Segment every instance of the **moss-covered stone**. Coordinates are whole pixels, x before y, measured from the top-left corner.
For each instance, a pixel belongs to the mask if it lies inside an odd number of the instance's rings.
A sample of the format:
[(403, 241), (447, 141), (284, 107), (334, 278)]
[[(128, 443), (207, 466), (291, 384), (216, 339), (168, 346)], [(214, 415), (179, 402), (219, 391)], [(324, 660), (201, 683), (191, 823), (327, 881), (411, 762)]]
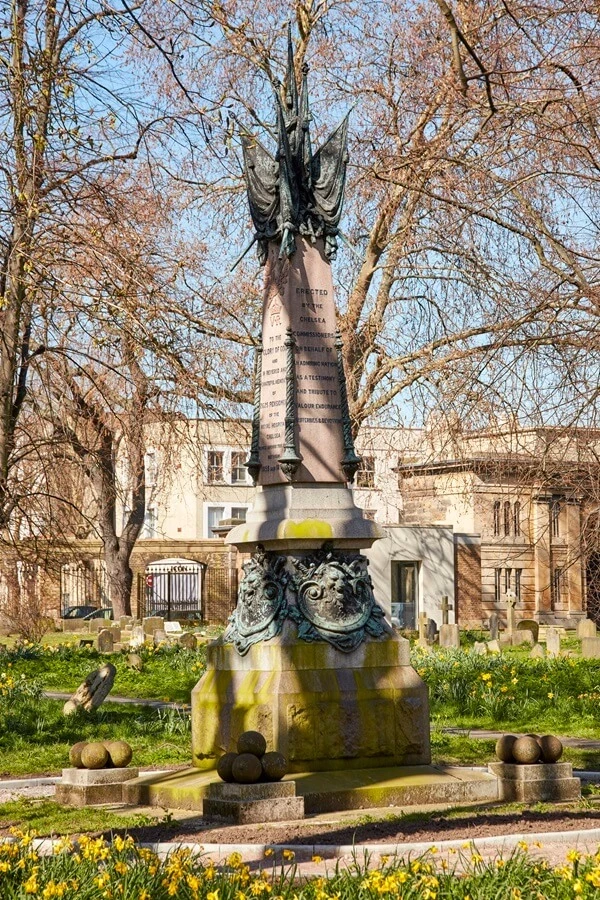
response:
[(99, 769), (104, 768), (109, 758), (109, 754), (104, 744), (97, 742), (88, 743), (82, 750), (81, 755), (81, 760), (84, 768), (93, 769)]
[(115, 768), (124, 768), (128, 766), (132, 759), (133, 751), (130, 745), (124, 741), (111, 741), (105, 745), (108, 752), (110, 761)]
[(87, 745), (89, 743), (85, 741), (80, 741), (75, 744), (70, 748), (69, 755), (69, 760), (72, 766), (76, 768), (84, 768), (81, 757), (82, 751)]

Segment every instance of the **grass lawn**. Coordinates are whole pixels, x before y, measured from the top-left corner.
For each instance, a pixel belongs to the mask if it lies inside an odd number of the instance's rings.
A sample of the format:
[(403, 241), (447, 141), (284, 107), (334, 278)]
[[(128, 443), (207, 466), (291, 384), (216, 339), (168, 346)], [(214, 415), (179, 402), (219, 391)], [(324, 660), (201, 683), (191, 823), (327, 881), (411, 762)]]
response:
[(34, 831), (41, 837), (52, 835), (68, 835), (83, 833), (100, 833), (118, 829), (125, 830), (154, 824), (165, 817), (164, 810), (157, 810), (155, 816), (137, 813), (133, 814), (118, 814), (110, 809), (98, 807), (76, 808), (66, 807), (48, 799), (18, 799), (0, 805), (0, 831), (13, 827)]

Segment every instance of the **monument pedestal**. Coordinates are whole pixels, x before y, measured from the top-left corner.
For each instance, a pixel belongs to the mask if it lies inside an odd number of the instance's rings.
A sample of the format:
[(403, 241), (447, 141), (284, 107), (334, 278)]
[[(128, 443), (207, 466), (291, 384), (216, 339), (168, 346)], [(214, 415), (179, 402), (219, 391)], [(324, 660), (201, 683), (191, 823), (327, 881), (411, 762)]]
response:
[(232, 645), (216, 641), (207, 647), (207, 670), (192, 692), (192, 738), (193, 764), (200, 769), (214, 769), (221, 754), (235, 750), (238, 736), (247, 729), (262, 732), (269, 748), (282, 752), (289, 760), (291, 773), (429, 764), (430, 756), (428, 690), (410, 663), (408, 641), (396, 635), (382, 640), (367, 640), (350, 653), (340, 651), (325, 642), (306, 642), (297, 640), (289, 623), (279, 637), (251, 646), (246, 655), (240, 656)]
[(296, 786), (294, 780), (275, 783), (241, 784), (227, 783), (213, 783), (208, 786), (203, 803), (203, 819), (222, 819), (233, 824), (255, 824), (304, 819), (304, 798), (296, 795)]

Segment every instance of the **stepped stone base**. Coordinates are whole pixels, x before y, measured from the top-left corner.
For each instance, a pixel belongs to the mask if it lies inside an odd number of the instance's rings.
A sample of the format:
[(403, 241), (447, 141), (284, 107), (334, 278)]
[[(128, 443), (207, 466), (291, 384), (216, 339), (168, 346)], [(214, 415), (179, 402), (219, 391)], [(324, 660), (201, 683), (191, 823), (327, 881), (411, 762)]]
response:
[(217, 818), (236, 824), (254, 824), (281, 821), (297, 820), (304, 818), (304, 798), (296, 795), (296, 786), (294, 780), (277, 783), (237, 784), (225, 783), (211, 783), (207, 788), (206, 796), (203, 802), (203, 817), (209, 819)]
[(76, 807), (117, 803), (123, 802), (123, 787), (126, 782), (137, 778), (139, 774), (138, 768), (132, 767), (92, 770), (72, 768), (62, 769), (62, 780), (56, 784), (55, 793), (55, 798), (57, 802)]
[(500, 800), (524, 802), (545, 801), (565, 801), (581, 799), (581, 780), (572, 776), (572, 764), (565, 763), (521, 765), (498, 762), (488, 764), (488, 770), (499, 778)]
[(193, 764), (202, 770), (214, 769), (222, 753), (235, 750), (240, 733), (255, 729), (265, 736), (268, 748), (282, 752), (289, 759), (290, 773), (428, 764), (430, 760), (428, 689), (409, 662), (409, 642), (396, 635), (380, 641), (367, 641), (350, 653), (342, 652), (323, 642), (309, 643), (297, 640), (288, 628), (278, 638), (253, 645), (245, 656), (240, 656), (231, 644), (215, 642), (207, 647), (208, 669), (192, 692), (192, 736)]
[[(494, 802), (498, 800), (498, 778), (484, 771), (458, 767), (422, 766), (344, 770), (334, 772), (310, 772), (287, 776), (281, 784), (285, 785), (291, 780), (295, 782), (297, 795), (304, 800), (304, 809), (307, 814), (392, 806), (417, 806), (431, 804), (462, 804)], [(133, 805), (148, 805), (174, 809), (203, 810), (213, 786), (221, 784), (216, 772), (204, 772), (192, 768), (172, 773), (147, 773), (124, 785), (124, 801)]]

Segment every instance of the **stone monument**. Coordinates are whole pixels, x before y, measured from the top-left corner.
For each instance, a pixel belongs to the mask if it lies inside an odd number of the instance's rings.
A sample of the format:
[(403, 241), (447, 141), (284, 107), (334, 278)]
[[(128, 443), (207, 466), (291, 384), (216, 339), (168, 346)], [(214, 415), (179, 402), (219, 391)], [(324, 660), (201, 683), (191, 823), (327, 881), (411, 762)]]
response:
[(350, 485), (360, 464), (353, 443), (340, 334), (337, 328), (331, 265), (337, 246), (347, 164), (347, 116), (317, 151), (312, 151), (306, 65), (297, 84), (290, 38), (285, 85), (275, 93), (277, 146), (271, 152), (249, 132), (242, 135), (246, 181), (259, 258), (265, 269), (262, 333), (256, 345), (254, 410), (248, 470), (259, 490), (246, 522), (232, 529), (225, 540), (251, 556), (245, 565), (237, 605), (223, 638), (208, 647), (208, 669), (192, 693), (193, 765), (213, 770), (220, 756), (233, 748), (240, 733), (251, 728), (262, 732), (270, 745), (288, 756), (291, 772), (422, 764), (430, 762), (428, 698), (426, 686), (410, 664), (408, 642), (392, 631), (374, 597), (367, 560), (361, 552), (381, 536), (380, 529), (355, 506)]

